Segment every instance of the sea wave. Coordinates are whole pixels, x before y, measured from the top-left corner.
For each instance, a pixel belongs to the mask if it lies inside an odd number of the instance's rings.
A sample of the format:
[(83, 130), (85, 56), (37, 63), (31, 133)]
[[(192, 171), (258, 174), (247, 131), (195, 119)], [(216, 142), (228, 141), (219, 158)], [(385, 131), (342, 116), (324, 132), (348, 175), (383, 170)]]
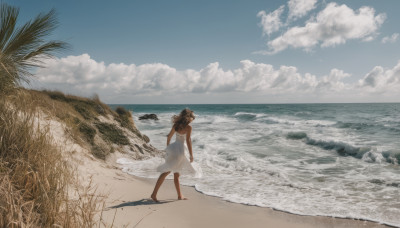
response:
[(255, 120), (255, 119), (267, 116), (266, 114), (255, 113), (247, 112), (238, 112), (233, 115), (233, 116), (240, 120), (244, 121), (248, 121)]
[[(400, 187), (399, 166), (400, 156), (398, 136), (400, 127), (398, 108), (389, 114), (379, 105), (371, 111), (372, 105), (322, 105), (253, 105), (246, 107), (231, 105), (208, 105), (191, 106), (196, 112), (196, 120), (192, 123), (193, 129), (192, 139), (196, 162), (200, 165), (204, 173), (203, 178), (199, 179), (187, 178), (183, 175), (181, 184), (195, 186), (198, 191), (223, 198), (229, 201), (272, 208), (297, 214), (308, 215), (319, 215), (363, 219), (400, 226), (398, 216), (400, 209), (398, 194)], [(153, 146), (161, 149), (165, 147), (165, 136), (170, 130), (172, 113), (163, 112), (170, 106), (165, 106), (144, 110), (143, 106), (133, 107), (135, 123), (140, 131), (149, 136)], [(139, 176), (157, 178), (159, 174), (150, 169), (163, 161), (159, 157), (145, 161), (118, 161), (124, 171)], [(143, 113), (157, 113), (161, 121), (137, 121), (138, 112)], [(181, 110), (182, 106), (174, 106), (174, 110)]]
[(355, 158), (361, 159), (367, 162), (376, 162), (381, 163), (379, 162), (385, 161), (394, 164), (400, 164), (400, 152), (396, 151), (380, 151), (375, 147), (365, 146), (367, 147), (357, 147), (344, 142), (329, 140), (330, 141), (323, 140), (319, 140), (311, 138), (304, 132), (289, 132), (286, 136), (287, 139), (297, 140), (301, 140), (308, 145), (316, 146), (325, 150), (333, 150), (337, 152), (341, 156), (351, 156)]
[(347, 128), (357, 130), (371, 130), (375, 132), (379, 132), (380, 130), (384, 130), (396, 133), (400, 133), (400, 125), (397, 123), (393, 123), (395, 122), (390, 123), (375, 121), (374, 123), (358, 122), (346, 122), (338, 121), (334, 126), (345, 129)]

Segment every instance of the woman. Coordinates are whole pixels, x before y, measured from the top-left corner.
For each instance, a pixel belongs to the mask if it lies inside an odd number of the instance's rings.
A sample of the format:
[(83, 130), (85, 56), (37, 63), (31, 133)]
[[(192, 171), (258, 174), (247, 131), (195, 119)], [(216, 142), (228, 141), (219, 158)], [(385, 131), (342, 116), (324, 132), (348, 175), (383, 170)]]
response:
[[(191, 138), (192, 127), (189, 124), (195, 119), (194, 112), (187, 108), (183, 110), (178, 116), (174, 115), (173, 118), (173, 125), (171, 130), (168, 135), (167, 140), (167, 145), (166, 152), (165, 163), (159, 166), (157, 170), (162, 173), (158, 179), (151, 197), (155, 202), (159, 202), (157, 199), (157, 193), (160, 187), (164, 181), (167, 175), (173, 172), (174, 174), (174, 182), (178, 196), (178, 200), (188, 200), (181, 194), (179, 180), (180, 172), (184, 172), (195, 173), (195, 171), (190, 163), (193, 161), (193, 156)], [(188, 160), (185, 156), (185, 147), (184, 142), (186, 141), (190, 156), (190, 162)], [(170, 140), (175, 133), (176, 135), (176, 141), (170, 145)]]

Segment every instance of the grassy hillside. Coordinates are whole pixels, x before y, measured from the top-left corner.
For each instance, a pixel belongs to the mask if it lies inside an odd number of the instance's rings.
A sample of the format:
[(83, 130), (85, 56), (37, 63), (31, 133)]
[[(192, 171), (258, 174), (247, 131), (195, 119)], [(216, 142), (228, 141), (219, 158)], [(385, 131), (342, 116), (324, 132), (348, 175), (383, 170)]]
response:
[[(96, 97), (86, 98), (68, 95), (55, 91), (41, 91), (18, 89), (18, 91), (0, 98), (0, 227), (92, 227), (100, 221), (95, 216), (101, 208), (102, 197), (95, 193), (91, 184), (81, 184), (69, 156), (61, 145), (54, 140), (54, 130), (61, 130), (65, 137), (84, 148), (86, 152), (101, 160), (106, 159), (109, 154), (118, 151), (126, 154), (135, 159), (150, 156), (157, 152), (149, 143), (149, 138), (140, 133), (135, 126), (130, 112), (120, 107), (113, 111)], [(43, 120), (52, 120), (64, 129), (53, 129), (55, 126), (43, 126)]]
[[(85, 146), (96, 157), (104, 160), (108, 155), (116, 150), (134, 152), (143, 152), (142, 147), (148, 147), (149, 138), (138, 131), (134, 123), (131, 112), (119, 106), (116, 110), (109, 109), (111, 108), (100, 101), (98, 97), (88, 98), (80, 97), (71, 95), (67, 95), (57, 91), (43, 91), (27, 90), (27, 95), (37, 103), (37, 107), (48, 115), (55, 117), (64, 123), (70, 132), (70, 135), (81, 145)], [(152, 152), (145, 148), (144, 149), (151, 153)], [(142, 150), (137, 150), (138, 146)]]

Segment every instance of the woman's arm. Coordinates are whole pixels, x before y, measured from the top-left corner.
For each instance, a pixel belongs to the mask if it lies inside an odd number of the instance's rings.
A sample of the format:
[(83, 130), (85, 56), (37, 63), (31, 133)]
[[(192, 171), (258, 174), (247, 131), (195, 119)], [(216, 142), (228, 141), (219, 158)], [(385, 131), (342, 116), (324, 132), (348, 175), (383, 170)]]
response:
[(190, 155), (190, 162), (193, 162), (193, 154), (192, 147), (191, 136), (192, 128), (189, 124), (187, 127), (186, 139), (187, 145)]
[(175, 132), (175, 130), (174, 126), (173, 126), (167, 137), (167, 147), (170, 143), (170, 141)]

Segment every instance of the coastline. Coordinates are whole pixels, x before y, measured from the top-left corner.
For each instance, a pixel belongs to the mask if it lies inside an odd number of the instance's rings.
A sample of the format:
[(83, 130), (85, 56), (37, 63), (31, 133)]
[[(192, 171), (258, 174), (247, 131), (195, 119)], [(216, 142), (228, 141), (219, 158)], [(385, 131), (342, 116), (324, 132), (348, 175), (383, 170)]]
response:
[(149, 197), (153, 189), (156, 179), (151, 179), (138, 177), (125, 173), (114, 163), (116, 157), (112, 156), (108, 160), (108, 165), (104, 166), (100, 164), (97, 168), (93, 169), (87, 170), (93, 181), (97, 185), (100, 192), (107, 194), (104, 210), (100, 215), (104, 227), (114, 226), (119, 227), (229, 227), (305, 227), (371, 227), (375, 228), (392, 227), (392, 226), (381, 224), (375, 222), (343, 218), (337, 218), (321, 216), (306, 216), (293, 214), (268, 208), (261, 207), (229, 202), (218, 197), (210, 196), (204, 194), (196, 191), (194, 187), (185, 186), (181, 186), (182, 193), (190, 200), (177, 200), (176, 191), (172, 180), (167, 179), (161, 188), (158, 197), (161, 203), (154, 203)]
[[(80, 180), (84, 183), (91, 183), (95, 192), (89, 196), (97, 196), (104, 200), (104, 204), (95, 206), (99, 209), (94, 216), (94, 221), (98, 223), (99, 227), (209, 227), (357, 227), (392, 227), (375, 222), (346, 218), (336, 218), (332, 217), (299, 215), (264, 207), (254, 206), (225, 201), (221, 198), (200, 193), (194, 187), (180, 186), (184, 196), (190, 199), (186, 201), (178, 201), (174, 185), (171, 180), (166, 180), (159, 192), (158, 198), (163, 203), (155, 203), (149, 198), (157, 179), (148, 179), (134, 176), (123, 172), (116, 161), (120, 158), (127, 158), (139, 160), (154, 156), (158, 151), (149, 145), (142, 139), (133, 134), (128, 135), (133, 141), (135, 148), (121, 146), (114, 152), (108, 155), (105, 161), (95, 157), (85, 145), (79, 145), (65, 130), (64, 123), (41, 114), (38, 120), (41, 125), (49, 127), (50, 132), (54, 139), (54, 143), (61, 146), (65, 152), (71, 159), (72, 165), (76, 165)], [(120, 126), (116, 120), (99, 117), (101, 121)], [(124, 129), (125, 133), (130, 131)]]

